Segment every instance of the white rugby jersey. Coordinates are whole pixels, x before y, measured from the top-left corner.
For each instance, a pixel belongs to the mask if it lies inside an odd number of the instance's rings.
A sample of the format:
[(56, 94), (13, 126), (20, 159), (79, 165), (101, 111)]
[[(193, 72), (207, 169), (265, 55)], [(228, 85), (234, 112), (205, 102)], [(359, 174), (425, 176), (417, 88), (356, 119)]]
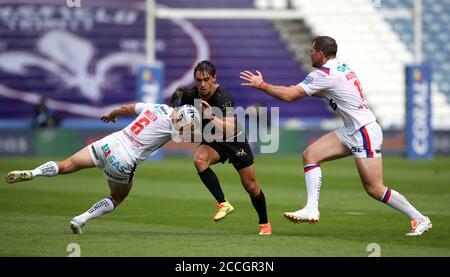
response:
[(146, 159), (151, 153), (155, 151), (169, 141), (174, 130), (171, 120), (171, 116), (173, 108), (163, 104), (140, 103), (136, 103), (135, 110), (138, 115), (133, 122), (123, 129), (114, 133), (114, 137), (120, 141), (134, 163), (140, 163)]
[(356, 132), (362, 127), (377, 120), (374, 115), (370, 110), (365, 97), (363, 89), (356, 75), (347, 64), (343, 63), (336, 59), (330, 59), (321, 68), (313, 71), (299, 84), (309, 96), (321, 91), (331, 107), (339, 116), (344, 121), (344, 126), (348, 131), (349, 134)]

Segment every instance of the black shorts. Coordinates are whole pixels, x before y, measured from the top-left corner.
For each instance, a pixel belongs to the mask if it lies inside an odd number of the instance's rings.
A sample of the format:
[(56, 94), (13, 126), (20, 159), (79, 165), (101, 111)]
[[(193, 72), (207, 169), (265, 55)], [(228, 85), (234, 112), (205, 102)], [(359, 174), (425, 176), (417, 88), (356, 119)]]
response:
[(248, 142), (210, 142), (202, 141), (201, 144), (209, 146), (215, 150), (219, 154), (220, 158), (219, 162), (225, 163), (228, 159), (230, 164), (231, 162), (237, 171), (238, 171), (251, 165), (254, 163), (254, 157), (252, 151)]

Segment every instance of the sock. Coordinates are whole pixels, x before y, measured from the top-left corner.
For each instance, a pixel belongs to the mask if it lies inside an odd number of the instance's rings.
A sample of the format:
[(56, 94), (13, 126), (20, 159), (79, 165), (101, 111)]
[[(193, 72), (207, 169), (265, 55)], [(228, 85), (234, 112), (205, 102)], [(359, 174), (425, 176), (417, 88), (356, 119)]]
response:
[(45, 176), (50, 177), (55, 176), (59, 173), (59, 169), (57, 163), (53, 161), (48, 161), (50, 162), (47, 162), (33, 170), (31, 170), (31, 172), (34, 177), (39, 176)]
[(265, 197), (262, 191), (263, 190), (261, 190), (259, 195), (254, 198), (250, 197), (251, 199), (251, 201), (254, 207), (257, 212), (259, 219), (259, 224), (263, 224), (268, 223), (268, 219), (266, 205)]
[(200, 173), (198, 173), (202, 181), (214, 197), (218, 203), (221, 203), (226, 201), (218, 179), (216, 175), (213, 170), (209, 167), (207, 169)]
[(89, 210), (82, 214), (78, 216), (79, 220), (84, 223), (90, 220), (101, 216), (112, 211), (115, 207), (114, 204), (110, 198), (105, 198), (94, 204)]
[(307, 203), (305, 208), (312, 210), (318, 210), (318, 206), (320, 193), (320, 189), (322, 180), (322, 176), (321, 169), (319, 164), (309, 164), (304, 167), (305, 179), (306, 183), (307, 195)]
[(391, 189), (392, 188), (386, 188), (386, 189), (382, 198), (381, 201), (382, 202), (399, 211), (405, 214), (414, 220), (416, 219), (420, 220), (424, 220), (425, 216), (422, 214), (415, 208), (411, 205), (405, 197), (396, 191)]

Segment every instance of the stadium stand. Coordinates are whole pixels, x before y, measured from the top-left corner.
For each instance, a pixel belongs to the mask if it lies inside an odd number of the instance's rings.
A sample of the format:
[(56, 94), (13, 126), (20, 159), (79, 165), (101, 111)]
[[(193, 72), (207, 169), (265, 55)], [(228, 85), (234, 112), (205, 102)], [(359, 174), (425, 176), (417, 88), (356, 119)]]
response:
[[(450, 0), (423, 0), (422, 9), (423, 39), (422, 49), (424, 61), (431, 63), (432, 67), (433, 89), (434, 97), (433, 101), (434, 109), (434, 127), (437, 129), (448, 127), (448, 119), (450, 116), (448, 106), (450, 102), (450, 66), (447, 62), (450, 58)], [(413, 18), (409, 15), (414, 7), (414, 0), (383, 0), (380, 7), (382, 13), (387, 21), (399, 36), (403, 43), (408, 46), (408, 50), (412, 53), (413, 49), (414, 34), (413, 29)], [(441, 96), (441, 93), (445, 94), (445, 98)]]
[[(339, 46), (338, 58), (348, 62), (358, 74), (364, 86), (369, 102), (384, 128), (398, 129), (404, 127), (405, 103), (405, 66), (414, 62), (410, 42), (404, 43), (395, 30), (404, 30), (411, 28), (409, 23), (392, 28), (372, 0), (341, 0), (325, 1), (291, 0), (292, 6), (301, 12), (304, 24), (310, 28), (311, 35), (325, 34), (336, 38)], [(450, 108), (444, 96), (437, 88), (435, 84), (441, 77), (435, 77), (433, 87), (433, 119), (432, 124), (435, 129), (450, 129)], [(432, 6), (439, 1), (423, 0), (435, 3), (425, 9), (424, 22), (432, 18), (428, 13), (429, 10), (445, 12), (447, 8), (442, 8), (448, 3), (443, 1), (437, 6)], [(426, 41), (444, 37), (446, 35), (430, 33), (430, 29), (442, 30), (429, 24), (424, 30)], [(409, 1), (381, 1), (381, 7), (393, 7), (395, 2), (407, 8), (411, 8), (411, 4), (404, 3)], [(438, 58), (435, 57), (431, 60), (426, 53), (425, 60), (433, 62), (434, 73), (436, 71), (436, 61), (445, 59), (445, 53), (440, 53)], [(446, 47), (447, 45), (438, 46), (425, 46), (424, 49), (438, 49)], [(403, 36), (411, 40), (412, 34)], [(293, 47), (306, 48), (305, 44)], [(439, 72), (436, 76), (443, 75)]]
[[(136, 77), (134, 73), (137, 62), (146, 58), (143, 54), (125, 45), (131, 41), (136, 42), (143, 39), (145, 35), (145, 14), (134, 9), (109, 9), (101, 5), (78, 10), (64, 6), (60, 3), (18, 3), (14, 1), (4, 1), (0, 7), (0, 27), (1, 39), (0, 60), (0, 120), (21, 120), (27, 123), (33, 116), (34, 106), (40, 102), (40, 96), (49, 99), (49, 105), (60, 113), (64, 118), (97, 117), (101, 107), (127, 102), (135, 100), (135, 89)], [(129, 8), (137, 1), (129, 1)], [(20, 126), (19, 122), (11, 121), (16, 126)], [(81, 116), (81, 110), (87, 111)]]
[[(255, 4), (260, 8), (297, 8), (301, 17), (298, 21), (274, 22), (266, 20), (212, 20), (202, 19), (188, 20), (205, 39), (209, 57), (218, 67), (218, 82), (229, 88), (239, 106), (248, 107), (256, 103), (280, 108), (280, 117), (317, 122), (324, 118), (332, 120), (336, 117), (320, 99), (312, 98), (292, 104), (284, 103), (252, 89), (240, 85), (239, 72), (245, 69), (262, 71), (267, 81), (278, 84), (291, 85), (300, 82), (311, 69), (307, 52), (312, 35), (327, 34), (335, 37), (340, 45), (339, 58), (346, 60), (359, 74), (370, 103), (384, 128), (402, 128), (404, 119), (404, 100), (405, 83), (404, 66), (413, 62), (410, 42), (412, 38), (410, 24), (389, 18), (385, 20), (382, 10), (401, 8), (410, 9), (412, 0), (393, 1), (383, 0), (380, 9), (375, 8), (371, 0), (355, 0), (311, 1), (305, 0), (273, 1), (276, 5), (268, 7), (260, 0), (226, 0), (208, 1), (158, 0), (157, 4), (178, 8), (236, 8), (255, 9)], [(132, 101), (135, 96), (135, 61), (107, 69), (105, 77), (98, 74), (100, 64), (108, 55), (121, 52), (143, 61), (145, 34), (145, 16), (141, 0), (134, 0), (122, 10), (103, 8), (101, 0), (98, 7), (90, 6), (84, 18), (92, 16), (91, 26), (82, 21), (72, 22), (70, 26), (58, 12), (76, 18), (76, 11), (68, 8), (54, 9), (51, 5), (43, 6), (30, 4), (22, 5), (13, 1), (0, 7), (0, 31), (2, 35), (0, 58), (0, 119), (32, 119), (33, 103), (38, 103), (40, 95), (60, 102), (87, 105), (95, 112), (101, 107)], [(450, 128), (450, 110), (445, 97), (437, 90), (448, 91), (450, 66), (445, 63), (437, 67), (436, 61), (447, 60), (450, 49), (448, 41), (449, 0), (440, 1), (424, 0), (424, 4), (425, 39), (431, 42), (424, 45), (425, 58), (433, 62), (435, 80), (439, 87), (434, 86), (433, 103), (433, 127), (438, 128)], [(172, 20), (157, 19), (157, 58), (165, 64), (166, 89), (183, 75), (189, 76), (197, 55), (191, 35)], [(18, 53), (26, 58), (33, 57), (34, 61), (22, 68), (9, 60), (17, 58)], [(80, 53), (70, 49), (76, 42), (78, 46), (93, 50), (92, 55), (72, 57)], [(65, 118), (87, 117), (63, 109), (61, 114)], [(46, 51), (42, 44), (45, 39), (53, 42), (57, 50)], [(89, 82), (93, 82), (98, 95), (90, 99), (86, 97), (92, 87)], [(52, 62), (50, 67), (43, 68), (42, 59)], [(65, 69), (76, 73), (68, 80)], [(63, 47), (71, 58), (62, 59)], [(50, 73), (51, 66), (57, 66), (62, 69)], [(124, 22), (115, 22), (109, 18), (119, 18)], [(85, 59), (83, 64), (79, 64), (80, 58)], [(26, 17), (26, 13), (36, 15)], [(117, 2), (116, 6), (125, 5)], [(92, 117), (99, 116), (93, 112)]]
[[(101, 107), (133, 101), (135, 96), (136, 85), (134, 68), (136, 59), (143, 61), (145, 34), (145, 12), (142, 8), (142, 0), (135, 0), (122, 9), (102, 7), (102, 2), (97, 6), (90, 2), (90, 6), (84, 8), (83, 20), (75, 20), (70, 25), (62, 20), (66, 17), (77, 18), (77, 10), (63, 7), (56, 9), (51, 5), (18, 4), (13, 1), (1, 7), (0, 32), (8, 47), (0, 53), (0, 119), (20, 119), (24, 121), (32, 118), (33, 107), (39, 100), (40, 95), (60, 102), (58, 108), (64, 119), (62, 124), (67, 124), (67, 119), (97, 117)], [(287, 118), (318, 119), (336, 117), (320, 99), (312, 98), (294, 105), (281, 102), (250, 88), (242, 87), (239, 73), (243, 70), (261, 70), (269, 82), (287, 85), (297, 84), (307, 75), (280, 37), (272, 22), (265, 20), (197, 20), (187, 20), (206, 38), (210, 61), (215, 63), (218, 70), (218, 81), (230, 90), (238, 106), (248, 107), (257, 103), (268, 106), (280, 107), (280, 116)], [(192, 36), (172, 20), (158, 19), (156, 23), (157, 47), (156, 58), (164, 63), (166, 70), (165, 75), (166, 87), (185, 74), (192, 76), (190, 71), (197, 58)], [(254, 8), (253, 0), (237, 1), (202, 1), (160, 0), (156, 4), (179, 8)], [(116, 67), (106, 68), (103, 76), (99, 74), (99, 65), (109, 54), (122, 53), (136, 58)], [(63, 103), (80, 104), (93, 111), (91, 115), (78, 113), (79, 109), (74, 108), (75, 113), (65, 109)], [(17, 53), (27, 61), (21, 66), (12, 67), (11, 59), (17, 59)], [(25, 11), (34, 17), (24, 18)], [(114, 22), (111, 18), (120, 19), (124, 22)], [(88, 91), (95, 88), (95, 97)], [(27, 63), (30, 56), (35, 60), (31, 63)], [(50, 44), (43, 48), (42, 41)], [(77, 47), (87, 51), (75, 51)], [(91, 20), (91, 25), (86, 24), (86, 20)], [(39, 60), (50, 63), (35, 63)], [(125, 5), (117, 1), (116, 6)], [(61, 69), (51, 71), (54, 66)], [(65, 13), (64, 17), (57, 13)], [(68, 55), (64, 56), (64, 50)]]
[[(205, 36), (212, 50), (211, 59), (216, 65), (218, 72), (218, 82), (227, 87), (231, 92), (237, 105), (247, 107), (259, 103), (271, 107), (280, 107), (280, 116), (286, 118), (300, 118), (304, 120), (334, 118), (334, 115), (320, 99), (309, 99), (305, 102), (292, 105), (274, 99), (251, 88), (241, 87), (241, 81), (238, 73), (243, 70), (260, 70), (270, 82), (287, 85), (296, 84), (303, 80), (306, 74), (301, 65), (296, 61), (295, 57), (280, 37), (272, 22), (265, 20), (191, 20), (201, 31)], [(162, 0), (157, 2), (171, 7), (187, 8), (254, 8), (253, 0), (239, 1), (184, 1)], [(165, 32), (161, 32), (161, 39), (174, 35)], [(170, 50), (175, 52), (180, 49), (174, 48)]]

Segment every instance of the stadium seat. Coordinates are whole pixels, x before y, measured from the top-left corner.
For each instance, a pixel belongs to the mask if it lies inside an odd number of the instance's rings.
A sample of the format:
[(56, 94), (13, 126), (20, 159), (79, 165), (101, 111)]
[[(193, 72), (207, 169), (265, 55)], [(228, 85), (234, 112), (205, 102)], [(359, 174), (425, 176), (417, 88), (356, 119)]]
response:
[[(304, 79), (306, 73), (283, 41), (271, 21), (263, 20), (197, 20), (190, 20), (206, 37), (212, 53), (211, 60), (216, 65), (218, 74), (218, 83), (229, 89), (234, 98), (236, 104), (245, 108), (256, 103), (263, 103), (269, 106), (280, 107), (280, 117), (311, 118), (332, 118), (336, 116), (328, 110), (327, 106), (318, 99), (293, 105), (272, 98), (264, 94), (258, 93), (253, 89), (241, 86), (239, 74), (244, 69), (261, 71), (269, 82), (287, 85), (296, 84)], [(253, 1), (204, 1), (200, 1), (162, 0), (159, 3), (173, 7), (192, 8), (198, 7), (207, 8), (255, 8)], [(178, 45), (169, 49), (169, 53), (157, 54), (163, 61), (170, 59), (171, 64), (180, 63), (177, 59), (181, 59), (184, 55), (188, 54), (186, 50), (182, 50), (182, 54), (175, 54), (181, 46)], [(173, 33), (158, 32), (161, 39), (169, 40)], [(175, 74), (180, 70), (169, 70), (168, 74)], [(166, 24), (171, 24), (167, 20)]]
[[(414, 0), (381, 0), (381, 9), (374, 6), (373, 0), (337, 0), (333, 1), (319, 0), (315, 1), (301, 0), (293, 0), (293, 6), (301, 11), (305, 21), (314, 35), (324, 34), (333, 36), (337, 39), (339, 47), (338, 58), (348, 62), (359, 75), (367, 96), (384, 128), (397, 128), (403, 126), (405, 98), (405, 66), (414, 62), (413, 55), (414, 46), (413, 23), (412, 19), (404, 16), (394, 17), (385, 17), (383, 11), (392, 11), (396, 9), (407, 10), (406, 15), (413, 10)], [(424, 60), (440, 64), (433, 64), (433, 74), (435, 81), (439, 79), (439, 90), (433, 90), (433, 95), (448, 89), (450, 72), (441, 61), (449, 60), (450, 49), (448, 25), (450, 5), (448, 0), (442, 1), (425, 0), (423, 4), (424, 31), (423, 39), (427, 42), (424, 46)], [(433, 100), (434, 105), (444, 106), (433, 110), (440, 115), (432, 118), (449, 118), (443, 121), (433, 120), (433, 127), (438, 128), (450, 128), (450, 108), (444, 97), (433, 97), (444, 101), (440, 103)]]
[[(432, 77), (435, 84), (433, 87), (433, 95), (439, 95), (433, 98), (439, 99), (442, 101), (433, 101), (434, 108), (433, 111), (433, 126), (437, 129), (441, 129), (450, 127), (450, 68), (447, 63), (441, 61), (448, 61), (450, 57), (450, 38), (449, 34), (450, 10), (450, 0), (439, 1), (435, 0), (423, 0), (422, 5), (423, 39), (422, 50), (423, 48), (423, 58), (425, 62), (431, 63), (432, 67)], [(414, 39), (413, 18), (391, 17), (386, 19), (390, 24), (401, 40), (408, 48), (411, 53), (414, 49)], [(411, 12), (414, 7), (414, 0), (383, 0), (380, 12), (387, 11), (393, 12), (405, 9)]]

